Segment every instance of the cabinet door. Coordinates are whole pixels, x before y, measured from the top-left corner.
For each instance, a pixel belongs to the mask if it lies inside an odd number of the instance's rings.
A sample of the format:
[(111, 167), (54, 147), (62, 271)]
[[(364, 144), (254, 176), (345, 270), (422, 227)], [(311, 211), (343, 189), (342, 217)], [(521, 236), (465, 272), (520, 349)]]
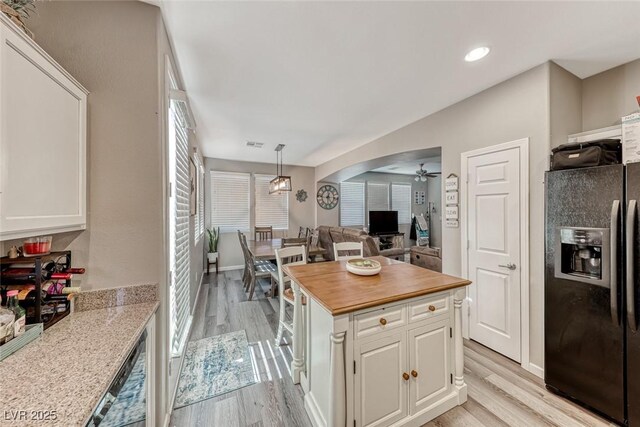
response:
[(450, 335), (450, 320), (444, 320), (410, 330), (408, 334), (409, 358), (409, 368), (411, 375), (409, 391), (409, 398), (410, 414), (412, 415), (428, 407), (450, 392), (451, 386), (452, 363), (451, 358), (452, 339)]
[(355, 410), (356, 426), (373, 426), (380, 427), (390, 425), (406, 416), (408, 407), (407, 403), (408, 381), (403, 378), (403, 373), (407, 373), (406, 368), (406, 331), (401, 331), (395, 334), (382, 339), (365, 343), (358, 346), (355, 353), (356, 360), (355, 391)]
[(38, 47), (3, 22), (0, 28), (0, 240), (85, 228), (86, 224), (86, 92)]

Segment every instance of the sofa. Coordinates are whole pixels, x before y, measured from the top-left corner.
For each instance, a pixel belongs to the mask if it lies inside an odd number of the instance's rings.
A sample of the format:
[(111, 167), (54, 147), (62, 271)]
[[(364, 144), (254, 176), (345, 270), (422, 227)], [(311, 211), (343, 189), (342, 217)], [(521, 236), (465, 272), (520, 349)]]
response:
[(418, 266), (438, 272), (442, 272), (442, 265), (441, 252), (439, 248), (423, 246), (412, 246), (410, 252), (410, 263)]
[(318, 244), (328, 251), (324, 254), (324, 258), (334, 262), (333, 243), (348, 242), (363, 242), (363, 253), (365, 257), (374, 256), (383, 256), (402, 261), (404, 261), (404, 237), (401, 235), (394, 237), (392, 247), (384, 250), (380, 250), (379, 240), (369, 235), (364, 231), (360, 229), (340, 227), (318, 226)]

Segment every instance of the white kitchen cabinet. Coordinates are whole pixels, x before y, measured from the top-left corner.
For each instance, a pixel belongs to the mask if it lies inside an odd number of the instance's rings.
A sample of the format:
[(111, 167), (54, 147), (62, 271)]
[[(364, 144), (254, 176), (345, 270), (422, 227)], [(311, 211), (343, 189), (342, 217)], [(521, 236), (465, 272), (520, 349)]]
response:
[(359, 346), (356, 356), (357, 371), (355, 388), (356, 416), (356, 425), (370, 427), (381, 427), (390, 425), (406, 417), (408, 408), (407, 401), (407, 381), (402, 377), (403, 373), (407, 375), (406, 340), (406, 332), (400, 332), (378, 340), (365, 342)]
[(453, 381), (452, 358), (451, 351), (452, 332), (449, 320), (445, 320), (413, 329), (408, 332), (409, 362), (409, 367), (411, 378), (409, 382), (409, 411), (411, 415), (416, 414), (437, 402), (450, 393)]
[(86, 229), (86, 137), (87, 91), (33, 41), (0, 13), (0, 240), (5, 240), (75, 230)]

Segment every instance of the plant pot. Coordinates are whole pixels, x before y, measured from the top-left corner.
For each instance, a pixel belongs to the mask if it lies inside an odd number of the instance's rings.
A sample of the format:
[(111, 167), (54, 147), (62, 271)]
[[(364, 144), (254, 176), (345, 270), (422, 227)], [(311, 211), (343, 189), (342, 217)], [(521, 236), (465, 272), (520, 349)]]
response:
[(217, 261), (218, 256), (218, 252), (210, 252), (207, 254), (208, 262), (213, 263)]

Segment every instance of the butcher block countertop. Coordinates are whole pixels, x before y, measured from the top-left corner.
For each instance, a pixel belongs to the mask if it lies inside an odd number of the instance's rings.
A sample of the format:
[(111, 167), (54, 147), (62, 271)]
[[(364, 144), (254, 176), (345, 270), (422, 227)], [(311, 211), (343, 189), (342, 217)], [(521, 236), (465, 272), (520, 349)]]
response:
[(319, 303), (334, 316), (349, 313), (363, 309), (452, 289), (469, 285), (471, 281), (436, 272), (403, 262), (392, 260), (385, 257), (377, 256), (370, 258), (376, 260), (382, 264), (382, 269), (379, 274), (372, 276), (359, 276), (346, 271), (346, 261), (327, 262), (283, 267), (283, 271), (294, 281), (299, 284), (303, 291)]

